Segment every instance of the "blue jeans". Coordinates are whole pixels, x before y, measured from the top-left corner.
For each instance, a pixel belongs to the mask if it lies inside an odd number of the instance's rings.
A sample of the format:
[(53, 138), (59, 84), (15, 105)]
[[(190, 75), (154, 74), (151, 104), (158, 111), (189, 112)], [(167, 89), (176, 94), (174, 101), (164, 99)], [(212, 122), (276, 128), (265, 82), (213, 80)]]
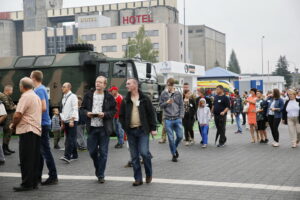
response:
[[(166, 119), (165, 122), (165, 126), (168, 137), (170, 150), (172, 155), (175, 155), (177, 148), (181, 141), (183, 137), (183, 133), (182, 120), (179, 118), (175, 120), (170, 120)], [(174, 139), (174, 135), (173, 131), (175, 131), (176, 135), (176, 140)]]
[(88, 149), (90, 156), (92, 159), (94, 164), (95, 170), (95, 175), (99, 178), (104, 178), (104, 174), (106, 166), (108, 153), (109, 140), (110, 138), (108, 134), (106, 132), (104, 127), (91, 127), (90, 130), (87, 141)]
[(242, 128), (240, 118), (240, 113), (236, 113), (235, 118), (236, 118), (236, 122), (238, 130), (238, 131), (242, 132)]
[(65, 133), (66, 138), (65, 145), (65, 151), (64, 156), (68, 159), (74, 158), (78, 158), (77, 147), (77, 123), (79, 122), (74, 122), (74, 126), (72, 127), (69, 126), (69, 123), (65, 123), (65, 129), (66, 135)]
[(121, 123), (120, 123), (118, 118), (113, 118), (113, 122), (116, 134), (118, 138), (118, 144), (124, 144), (124, 130), (122, 128)]
[(44, 159), (46, 162), (46, 164), (49, 171), (48, 176), (49, 174), (49, 178), (57, 179), (57, 172), (55, 164), (54, 159), (51, 152), (49, 140), (49, 134), (51, 127), (49, 126), (42, 126), (42, 132), (40, 142), (41, 140), (40, 151), (41, 153), (39, 171), (39, 177), (43, 176), (42, 175), (44, 163)]
[(208, 144), (208, 134), (209, 126), (207, 125), (203, 125), (205, 126), (200, 126), (202, 140), (203, 142), (203, 144)]
[(130, 129), (127, 134), (129, 146), (132, 162), (134, 174), (134, 177), (136, 181), (142, 181), (142, 174), (140, 160), (139, 156), (141, 155), (143, 159), (144, 163), (145, 170), (146, 176), (152, 176), (152, 170), (151, 155), (149, 152), (149, 134), (145, 133), (142, 129), (138, 128), (134, 128), (136, 129)]

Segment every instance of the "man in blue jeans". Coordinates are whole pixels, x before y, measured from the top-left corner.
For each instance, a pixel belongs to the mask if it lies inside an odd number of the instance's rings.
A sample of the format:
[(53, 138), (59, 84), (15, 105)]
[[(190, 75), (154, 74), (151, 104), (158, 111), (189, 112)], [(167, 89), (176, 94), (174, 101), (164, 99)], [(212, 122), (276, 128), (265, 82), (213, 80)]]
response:
[(87, 146), (89, 153), (93, 161), (95, 169), (95, 174), (98, 178), (98, 182), (102, 184), (105, 182), (105, 176), (104, 174), (106, 166), (107, 160), (109, 142), (109, 138), (113, 131), (113, 118), (116, 112), (116, 103), (114, 97), (110, 94), (105, 89), (107, 85), (107, 79), (103, 76), (99, 76), (96, 80), (95, 85), (96, 91), (89, 91), (84, 97), (82, 106), (85, 111), (87, 115), (87, 129), (88, 133)]
[(58, 183), (57, 172), (53, 156), (52, 155), (49, 142), (49, 133), (51, 129), (51, 120), (49, 114), (49, 100), (48, 96), (47, 91), (44, 85), (42, 85), (43, 75), (42, 71), (36, 70), (36, 71), (32, 71), (30, 78), (32, 79), (35, 88), (34, 90), (41, 100), (42, 106), (42, 124), (41, 145), (41, 154), (39, 170), (39, 176), (41, 181), (42, 177), (42, 173), (44, 164), (44, 159), (46, 162), (46, 164), (49, 171), (48, 176), (49, 174), (49, 178), (45, 181), (40, 183), (43, 185), (51, 185), (56, 184)]
[(157, 134), (156, 129), (156, 116), (155, 110), (150, 99), (138, 89), (138, 81), (135, 79), (128, 79), (126, 83), (126, 87), (128, 91), (127, 95), (124, 99), (121, 105), (120, 115), (119, 117), (123, 128), (127, 134), (129, 146), (132, 162), (135, 180), (132, 185), (135, 186), (139, 186), (143, 184), (142, 171), (141, 172), (140, 156), (142, 156), (144, 164), (146, 176), (146, 183), (151, 183), (152, 179), (152, 170), (151, 155), (149, 149), (149, 132), (153, 136)]
[[(184, 116), (184, 111), (183, 98), (179, 91), (175, 91), (174, 87), (175, 81), (172, 77), (167, 80), (167, 90), (163, 91), (160, 97), (160, 101), (159, 104), (164, 113), (165, 121), (165, 126), (168, 137), (170, 150), (172, 155), (172, 161), (177, 163), (179, 155), (177, 148), (181, 141), (183, 137), (183, 134), (182, 119)], [(176, 140), (174, 139), (174, 135), (173, 131), (175, 131), (176, 135)]]

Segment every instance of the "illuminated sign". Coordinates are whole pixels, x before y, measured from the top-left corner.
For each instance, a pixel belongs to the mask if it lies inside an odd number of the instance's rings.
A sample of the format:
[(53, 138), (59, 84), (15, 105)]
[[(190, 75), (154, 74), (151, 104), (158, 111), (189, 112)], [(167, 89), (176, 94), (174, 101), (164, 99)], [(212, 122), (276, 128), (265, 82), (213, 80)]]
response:
[(130, 16), (124, 17), (122, 19), (122, 24), (131, 24), (146, 23), (150, 23), (154, 22), (150, 15), (138, 15), (134, 16)]

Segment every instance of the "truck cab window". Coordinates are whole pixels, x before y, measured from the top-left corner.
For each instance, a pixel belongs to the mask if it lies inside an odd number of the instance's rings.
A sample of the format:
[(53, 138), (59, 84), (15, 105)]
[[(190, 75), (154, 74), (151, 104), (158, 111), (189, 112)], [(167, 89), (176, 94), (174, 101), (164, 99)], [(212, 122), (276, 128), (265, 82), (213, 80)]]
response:
[(113, 69), (113, 73), (112, 77), (115, 78), (126, 78), (126, 65), (120, 65), (116, 63), (115, 62)]
[(127, 78), (134, 78), (134, 74), (133, 70), (132, 63), (127, 63)]
[(109, 73), (109, 63), (100, 63), (99, 68), (99, 75), (98, 73), (99, 76), (102, 75), (106, 77), (108, 77)]

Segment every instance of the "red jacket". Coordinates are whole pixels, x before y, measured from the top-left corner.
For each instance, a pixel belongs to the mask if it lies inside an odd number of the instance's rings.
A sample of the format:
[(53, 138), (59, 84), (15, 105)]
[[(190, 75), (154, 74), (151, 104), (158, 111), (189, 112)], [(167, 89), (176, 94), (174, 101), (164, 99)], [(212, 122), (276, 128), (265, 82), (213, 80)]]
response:
[(115, 118), (119, 118), (120, 109), (123, 98), (122, 95), (119, 94), (116, 98), (115, 97), (117, 111), (114, 117)]

